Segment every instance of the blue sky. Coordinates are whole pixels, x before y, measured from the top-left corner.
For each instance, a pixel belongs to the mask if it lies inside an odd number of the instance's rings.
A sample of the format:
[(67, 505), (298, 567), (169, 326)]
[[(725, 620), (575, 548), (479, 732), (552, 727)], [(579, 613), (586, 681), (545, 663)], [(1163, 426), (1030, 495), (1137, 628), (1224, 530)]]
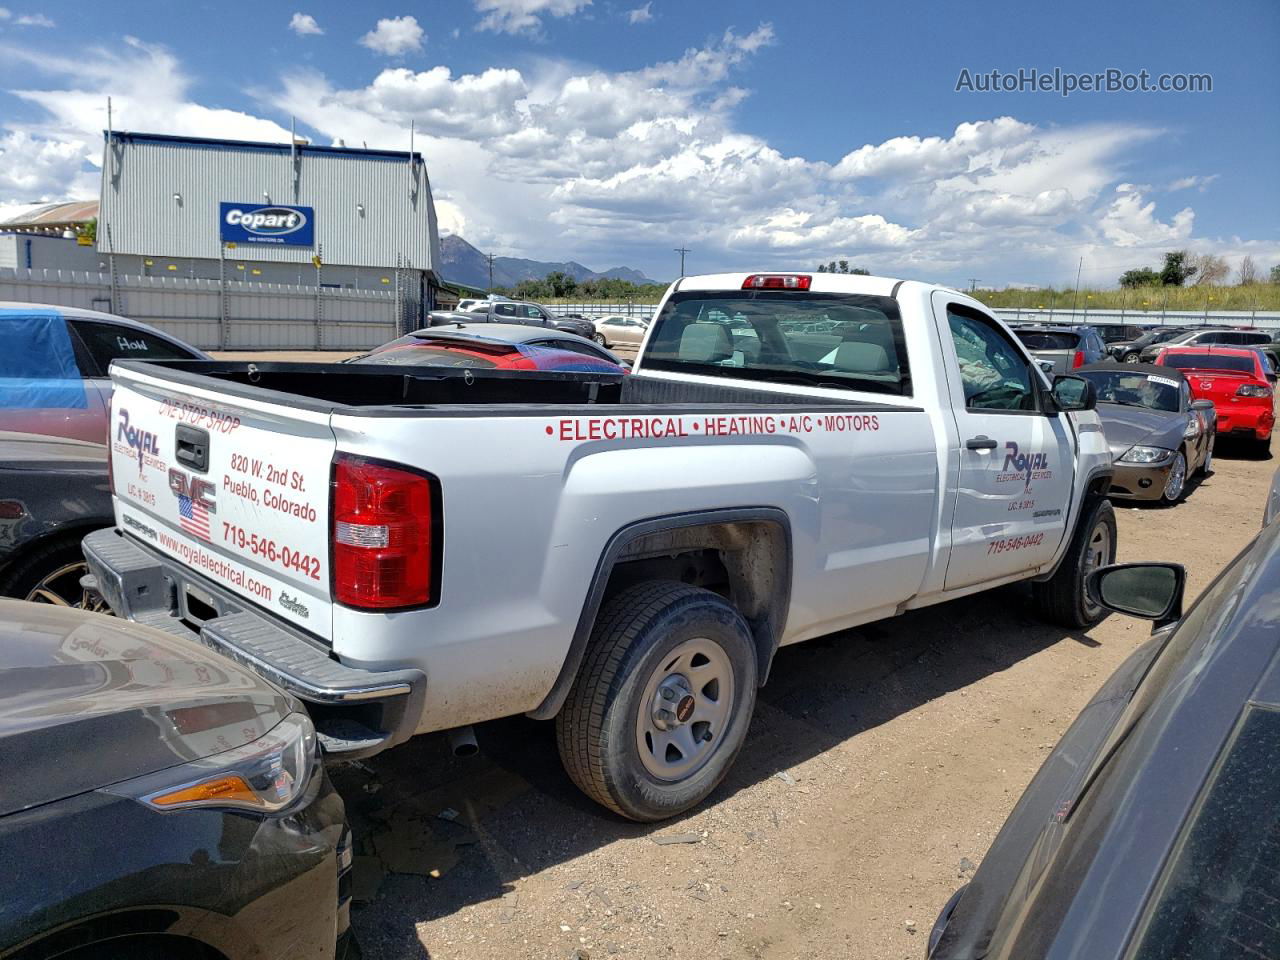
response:
[[(928, 0), (875, 3), (678, 3), (673, 0), (435, 0), (431, 3), (198, 3), (161, 15), (156, 5), (0, 2), (0, 125), (0, 206), (96, 194), (105, 95), (112, 94), (122, 129), (278, 140), (296, 114), (301, 132), (318, 142), (405, 148), (411, 119), (427, 156), (443, 227), (499, 254), (581, 261), (596, 269), (625, 264), (662, 279), (674, 273), (673, 246), (690, 246), (690, 271), (773, 266), (807, 267), (840, 256), (878, 272), (957, 282), (1066, 284), (1083, 257), (1085, 281), (1108, 285), (1122, 269), (1151, 262), (1174, 246), (1224, 255), (1235, 265), (1248, 254), (1266, 271), (1280, 259), (1280, 3), (1246, 0), (1221, 9), (1189, 1), (959, 4)], [(955, 92), (959, 72), (1074, 71), (1210, 74), (1209, 93)]]

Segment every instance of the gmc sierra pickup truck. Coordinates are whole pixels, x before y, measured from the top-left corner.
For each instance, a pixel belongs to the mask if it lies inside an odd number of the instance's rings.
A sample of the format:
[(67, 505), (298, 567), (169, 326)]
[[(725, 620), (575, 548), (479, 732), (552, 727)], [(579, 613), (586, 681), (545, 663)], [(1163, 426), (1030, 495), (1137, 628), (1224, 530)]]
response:
[(1087, 381), (1064, 375), (1050, 382), (1014, 336), (977, 301), (945, 287), (873, 277), (817, 274), (724, 274), (680, 279), (665, 294), (630, 375), (212, 361), (114, 363), (111, 448), (116, 527), (86, 537), (83, 548), (97, 586), (117, 614), (198, 638), (286, 687), (309, 705), (325, 749), (334, 757), (365, 757), (419, 734), (521, 713), (554, 721), (568, 775), (593, 799), (629, 818), (654, 821), (693, 807), (720, 782), (742, 746), (757, 695), (777, 648), (1022, 579), (1047, 617), (1078, 629), (1103, 615), (1083, 591), (1084, 575), (1115, 557), (1116, 523), (1106, 496), (1112, 464)]

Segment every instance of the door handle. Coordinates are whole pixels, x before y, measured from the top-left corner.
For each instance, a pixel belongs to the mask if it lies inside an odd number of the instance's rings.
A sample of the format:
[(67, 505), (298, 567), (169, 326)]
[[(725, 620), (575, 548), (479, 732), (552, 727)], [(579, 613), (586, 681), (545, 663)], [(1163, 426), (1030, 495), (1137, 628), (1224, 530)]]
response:
[(981, 435), (967, 440), (965, 445), (967, 449), (976, 451), (996, 449), (998, 445), (996, 440)]

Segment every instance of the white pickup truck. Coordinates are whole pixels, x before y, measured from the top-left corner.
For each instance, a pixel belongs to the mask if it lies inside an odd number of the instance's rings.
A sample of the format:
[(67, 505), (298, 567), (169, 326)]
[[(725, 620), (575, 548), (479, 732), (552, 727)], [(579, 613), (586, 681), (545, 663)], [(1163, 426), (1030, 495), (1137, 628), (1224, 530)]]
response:
[(203, 361), (113, 364), (112, 449), (116, 528), (90, 535), (83, 546), (96, 584), (116, 613), (194, 637), (274, 679), (309, 704), (327, 752), (366, 757), (415, 735), (519, 713), (554, 720), (567, 772), (589, 796), (627, 817), (653, 821), (691, 808), (716, 786), (734, 760), (777, 648), (1018, 580), (1032, 580), (1034, 601), (1052, 620), (1078, 628), (1102, 616), (1082, 591), (1085, 572), (1114, 558), (1117, 527), (1106, 496), (1112, 464), (1087, 382), (1070, 376), (1050, 382), (1020, 344), (979, 302), (942, 286), (872, 277), (817, 274), (723, 274), (680, 279), (665, 294), (631, 375), (553, 374), (427, 367)]

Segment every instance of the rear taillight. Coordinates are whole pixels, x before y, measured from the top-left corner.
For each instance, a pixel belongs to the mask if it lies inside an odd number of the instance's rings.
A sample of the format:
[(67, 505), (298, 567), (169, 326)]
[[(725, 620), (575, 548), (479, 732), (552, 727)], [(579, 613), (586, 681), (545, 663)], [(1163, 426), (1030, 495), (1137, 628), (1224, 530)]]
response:
[(437, 538), (438, 487), (429, 476), (382, 462), (341, 454), (333, 462), (331, 533), (333, 548), (332, 579), (334, 601), (350, 607), (382, 610), (429, 605), (435, 601)]
[(809, 290), (812, 278), (807, 275), (784, 274), (786, 275), (752, 275), (747, 277), (742, 286), (744, 290), (760, 289), (773, 290), (790, 290), (805, 291)]
[(1250, 384), (1246, 384), (1239, 387), (1237, 391), (1237, 396), (1255, 398), (1265, 398), (1272, 396), (1272, 390), (1269, 386)]
[(1074, 369), (1085, 365), (1085, 353), (1081, 350), (1077, 350), (1074, 354), (1072, 364), (1072, 369)]

